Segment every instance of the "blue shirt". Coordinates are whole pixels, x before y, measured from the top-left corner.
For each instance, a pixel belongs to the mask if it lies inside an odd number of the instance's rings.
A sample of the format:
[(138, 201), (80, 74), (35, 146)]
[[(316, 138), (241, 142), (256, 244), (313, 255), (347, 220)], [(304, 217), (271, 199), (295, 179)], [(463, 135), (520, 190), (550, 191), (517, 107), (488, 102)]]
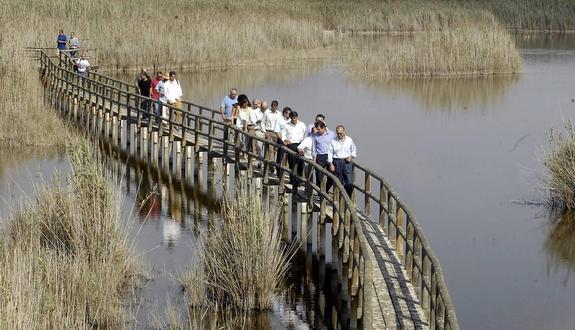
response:
[(328, 129), (326, 133), (322, 135), (316, 134), (311, 135), (313, 143), (312, 152), (313, 156), (319, 155), (328, 154), (332, 140), (334, 140), (336, 136), (334, 132)]
[(57, 43), (58, 41), (57, 48), (57, 49), (64, 50), (66, 49), (67, 37), (65, 34), (59, 34), (57, 38)]
[(231, 119), (232, 117), (232, 105), (235, 103), (237, 103), (237, 97), (233, 99), (228, 95), (227, 95), (223, 98), (221, 106), (222, 107), (224, 108), (224, 117), (227, 119)]

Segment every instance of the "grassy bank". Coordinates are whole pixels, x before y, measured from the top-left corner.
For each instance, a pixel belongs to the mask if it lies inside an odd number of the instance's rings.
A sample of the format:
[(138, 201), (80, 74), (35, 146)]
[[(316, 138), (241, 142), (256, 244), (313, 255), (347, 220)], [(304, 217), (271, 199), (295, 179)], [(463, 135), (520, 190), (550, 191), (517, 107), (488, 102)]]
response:
[(246, 189), (240, 189), (235, 198), (226, 201), (222, 212), (223, 220), (221, 226), (216, 227), (204, 236), (202, 253), (196, 255), (197, 260), (192, 264), (197, 265), (182, 276), (182, 282), (186, 292), (187, 300), (190, 306), (202, 308), (218, 306), (223, 309), (235, 311), (269, 310), (278, 294), (284, 289), (284, 283), (294, 250), (285, 248), (281, 240), (281, 229), (278, 223), (277, 212), (264, 212), (261, 197)]
[(0, 290), (2, 297), (0, 301), (0, 328), (35, 329), (64, 328), (121, 327), (123, 323), (123, 293), (138, 269), (133, 253), (120, 226), (120, 209), (118, 202), (117, 190), (111, 186), (99, 164), (94, 162), (92, 152), (86, 146), (82, 146), (70, 156), (74, 171), (68, 178), (67, 187), (41, 188), (36, 200), (28, 202), (6, 222), (0, 236)]
[(571, 121), (565, 127), (563, 132), (550, 131), (550, 144), (551, 148), (545, 156), (543, 164), (546, 168), (547, 172), (543, 179), (543, 190), (544, 198), (552, 208), (567, 209), (571, 210), (575, 209), (575, 127)]

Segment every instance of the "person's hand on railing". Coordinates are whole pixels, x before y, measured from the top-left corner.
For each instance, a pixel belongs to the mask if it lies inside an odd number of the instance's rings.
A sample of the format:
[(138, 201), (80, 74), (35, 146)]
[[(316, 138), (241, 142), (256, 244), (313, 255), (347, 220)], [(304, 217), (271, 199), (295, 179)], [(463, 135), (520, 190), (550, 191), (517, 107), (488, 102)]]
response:
[(331, 172), (335, 172), (335, 166), (332, 164), (330, 164), (329, 167), (329, 171)]

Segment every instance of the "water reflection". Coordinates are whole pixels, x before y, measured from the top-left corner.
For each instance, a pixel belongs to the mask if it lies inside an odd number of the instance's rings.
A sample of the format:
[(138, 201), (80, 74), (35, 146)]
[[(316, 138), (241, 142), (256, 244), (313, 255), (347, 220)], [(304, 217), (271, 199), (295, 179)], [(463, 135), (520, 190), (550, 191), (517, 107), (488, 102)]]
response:
[(448, 113), (475, 111), (484, 112), (494, 108), (503, 101), (509, 91), (521, 78), (517, 75), (497, 75), (499, 76), (476, 77), (448, 78), (391, 78), (383, 81), (361, 82), (372, 89), (392, 97), (405, 96), (413, 99), (427, 111), (436, 110)]
[(571, 271), (575, 270), (575, 212), (566, 212), (556, 217), (552, 224), (550, 226), (549, 232), (544, 245), (548, 257), (547, 263), (548, 271), (558, 273), (567, 268), (567, 269), (563, 275), (562, 282), (565, 287), (568, 283)]
[(514, 35), (517, 46), (522, 49), (532, 49), (575, 50), (575, 34), (571, 33), (522, 33)]

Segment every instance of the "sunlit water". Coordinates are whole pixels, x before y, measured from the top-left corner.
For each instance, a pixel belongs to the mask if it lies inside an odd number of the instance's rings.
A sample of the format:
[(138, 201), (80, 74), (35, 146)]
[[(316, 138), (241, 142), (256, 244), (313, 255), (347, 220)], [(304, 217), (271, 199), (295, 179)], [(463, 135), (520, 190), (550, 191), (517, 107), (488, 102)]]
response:
[[(325, 113), (329, 128), (343, 123), (359, 147), (359, 159), (391, 182), (416, 215), (440, 260), (463, 329), (572, 329), (575, 323), (572, 302), (575, 297), (575, 285), (571, 273), (575, 268), (575, 232), (572, 216), (552, 217), (544, 208), (524, 205), (513, 201), (538, 201), (537, 187), (544, 172), (540, 161), (548, 145), (547, 133), (550, 128), (561, 128), (565, 119), (575, 118), (575, 36), (544, 38), (538, 37), (520, 37), (525, 72), (520, 75), (477, 79), (404, 79), (370, 84), (348, 78), (339, 67), (320, 63), (307, 63), (288, 68), (257, 67), (214, 72), (199, 72), (179, 75), (186, 99), (215, 108), (225, 93), (234, 85), (251, 97), (280, 101), (280, 107), (289, 106), (300, 113), (301, 119), (307, 123), (318, 113)], [(150, 324), (150, 313), (162, 314), (168, 301), (177, 305), (183, 299), (179, 287), (167, 275), (186, 268), (190, 253), (196, 246), (196, 231), (208, 217), (208, 209), (200, 208), (200, 217), (196, 216), (193, 193), (152, 173), (146, 168), (133, 165), (123, 185), (126, 211), (130, 216), (136, 247), (150, 266), (151, 278), (144, 290), (137, 313), (140, 322)], [(293, 297), (279, 299), (275, 310), (262, 321), (267, 327), (321, 327), (327, 324), (315, 317), (318, 304), (336, 290), (320, 283), (328, 283), (329, 273), (313, 265), (309, 256), (298, 260), (298, 267), (308, 264), (295, 281)], [(21, 160), (2, 167), (0, 193), (5, 213), (7, 201), (18, 200), (33, 190), (30, 178), (40, 173), (47, 178), (53, 168), (69, 168), (60, 157), (31, 164)], [(313, 285), (299, 285), (311, 277)], [(315, 275), (305, 273), (316, 267)]]

